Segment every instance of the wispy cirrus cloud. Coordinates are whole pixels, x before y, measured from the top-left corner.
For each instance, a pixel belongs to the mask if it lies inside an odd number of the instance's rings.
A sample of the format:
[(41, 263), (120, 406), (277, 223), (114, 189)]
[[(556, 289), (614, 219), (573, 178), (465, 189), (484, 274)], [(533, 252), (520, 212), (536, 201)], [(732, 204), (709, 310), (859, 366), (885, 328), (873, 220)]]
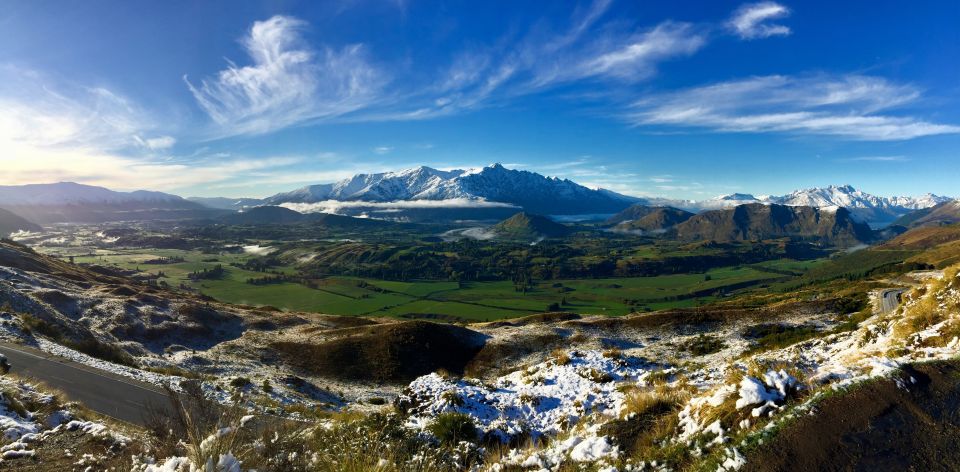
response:
[(960, 126), (935, 123), (911, 116), (891, 114), (893, 109), (912, 102), (920, 97), (920, 91), (909, 85), (897, 84), (882, 78), (857, 75), (818, 75), (804, 77), (768, 76), (723, 82), (653, 95), (635, 102), (627, 118), (635, 125), (658, 125), (682, 128), (703, 128), (718, 132), (787, 133), (837, 136), (848, 139), (874, 141), (906, 140), (929, 135), (960, 133)]
[(212, 78), (202, 80), (196, 85), (184, 75), (184, 80), (198, 103), (219, 126), (218, 135), (261, 134), (302, 123), (339, 117), (366, 108), (377, 101), (385, 77), (371, 63), (362, 44), (351, 45), (338, 49), (326, 47), (316, 51), (302, 39), (302, 31), (308, 24), (296, 18), (278, 15), (263, 21), (255, 21), (242, 43), (252, 63), (241, 67), (228, 60), (228, 67)]
[(0, 67), (0, 139), (12, 141), (25, 145), (50, 148), (93, 148), (114, 150), (138, 146), (146, 146), (148, 141), (158, 145), (168, 137), (156, 135), (157, 124), (148, 114), (129, 99), (104, 87), (88, 87), (53, 79), (37, 71), (6, 65)]
[(552, 31), (544, 28), (532, 29), (520, 37), (506, 39), (494, 46), (463, 51), (456, 54), (448, 68), (440, 73), (441, 78), (423, 94), (411, 97), (419, 106), (384, 115), (391, 119), (421, 119), (454, 114), (498, 104), (517, 97), (536, 94), (569, 84), (586, 81), (602, 82), (607, 86), (623, 86), (649, 79), (657, 73), (658, 67), (663, 62), (692, 55), (708, 44), (708, 28), (688, 23), (669, 20), (652, 25), (624, 24), (623, 19), (602, 20), (611, 4), (610, 0), (597, 0), (585, 8), (579, 8), (574, 11), (566, 28)]
[(672, 58), (687, 56), (696, 52), (706, 44), (706, 35), (697, 32), (695, 27), (688, 23), (679, 23), (668, 21), (659, 24), (650, 30), (635, 35), (621, 46), (588, 59), (575, 69), (575, 78), (595, 76), (607, 76), (627, 81), (636, 81), (644, 79), (655, 73), (656, 67), (659, 63)]
[(746, 4), (737, 9), (727, 24), (728, 28), (742, 39), (754, 39), (775, 36), (785, 36), (791, 34), (790, 28), (784, 25), (770, 23), (771, 21), (789, 16), (790, 11), (787, 7), (771, 1)]

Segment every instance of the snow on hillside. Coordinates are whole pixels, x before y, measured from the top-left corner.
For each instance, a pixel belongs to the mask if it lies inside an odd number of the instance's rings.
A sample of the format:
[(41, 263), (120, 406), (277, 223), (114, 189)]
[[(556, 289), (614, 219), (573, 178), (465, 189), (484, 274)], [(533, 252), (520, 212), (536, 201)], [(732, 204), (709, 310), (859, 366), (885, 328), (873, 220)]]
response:
[(484, 433), (505, 440), (525, 432), (536, 438), (543, 435), (554, 435), (576, 423), (583, 417), (593, 414), (612, 416), (620, 411), (625, 394), (617, 390), (617, 382), (639, 382), (657, 366), (632, 359), (606, 357), (599, 351), (587, 351), (582, 353), (574, 352), (561, 359), (541, 364), (498, 378), (491, 387), (463, 380), (448, 380), (434, 373), (415, 380), (400, 398), (400, 405), (406, 405), (411, 414), (410, 425), (423, 430), (439, 413), (451, 411), (469, 414), (477, 419), (477, 425)]
[[(507, 374), (488, 384), (472, 379), (451, 379), (433, 373), (414, 380), (399, 398), (398, 406), (410, 413), (408, 427), (428, 434), (430, 421), (442, 413), (455, 412), (470, 415), (482, 435), (507, 441), (520, 437), (549, 438), (544, 447), (513, 447), (482, 470), (502, 470), (511, 467), (554, 470), (567, 463), (589, 463), (603, 470), (642, 470), (658, 464), (636, 463), (624, 458), (614, 438), (604, 434), (606, 424), (631, 415), (629, 396), (638, 392), (649, 395), (676, 395), (682, 398), (674, 432), (659, 446), (668, 450), (682, 449), (691, 457), (716, 457), (721, 470), (738, 470), (747, 460), (739, 449), (748, 443), (756, 444), (779, 425), (798, 416), (812, 414), (817, 401), (832, 392), (871, 378), (891, 375), (904, 363), (955, 358), (960, 352), (960, 280), (953, 269), (944, 278), (934, 273), (923, 287), (905, 296), (905, 302), (894, 314), (877, 312), (852, 331), (825, 331), (823, 335), (787, 347), (754, 354), (741, 351), (740, 356), (711, 358), (685, 366), (656, 365), (626, 354), (590, 350), (553, 353), (553, 358)], [(872, 297), (878, 303), (880, 292)]]

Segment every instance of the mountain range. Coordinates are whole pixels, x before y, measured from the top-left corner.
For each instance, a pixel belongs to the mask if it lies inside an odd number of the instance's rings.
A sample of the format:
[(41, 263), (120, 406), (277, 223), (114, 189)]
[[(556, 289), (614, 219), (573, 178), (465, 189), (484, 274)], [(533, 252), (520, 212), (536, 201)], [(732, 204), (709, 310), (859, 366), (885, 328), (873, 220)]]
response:
[(168, 193), (141, 190), (130, 192), (120, 192), (101, 187), (69, 182), (47, 184), (35, 184), (11, 186), (0, 186), (0, 206), (30, 221), (41, 224), (63, 222), (94, 222), (157, 219), (175, 219), (209, 217), (219, 212), (202, 205)]
[(790, 206), (805, 206), (824, 209), (846, 208), (854, 218), (878, 226), (886, 225), (915, 210), (928, 208), (954, 199), (929, 193), (918, 197), (897, 196), (891, 197), (882, 197), (869, 194), (848, 185), (832, 185), (828, 187), (801, 189), (782, 196), (756, 196), (749, 194), (737, 193), (719, 196), (711, 199), (698, 201), (686, 200), (650, 199), (647, 204), (662, 206), (670, 206), (694, 212), (733, 207), (740, 205), (756, 203), (765, 204), (776, 204)]
[(533, 172), (507, 169), (498, 163), (483, 168), (445, 171), (422, 166), (401, 171), (371, 174), (360, 174), (333, 184), (312, 185), (289, 192), (281, 193), (265, 199), (264, 204), (277, 205), (295, 203), (314, 203), (332, 200), (364, 202), (430, 201), (459, 200), (495, 202), (511, 205), (534, 213), (564, 215), (591, 213), (615, 213), (641, 200), (604, 189), (591, 189), (569, 180), (543, 176)]
[[(262, 199), (248, 198), (194, 197), (187, 199), (167, 193), (147, 191), (119, 192), (100, 187), (69, 182), (0, 187), (0, 206), (36, 223), (71, 222), (94, 222), (143, 219), (211, 218), (223, 213), (266, 205), (287, 207), (302, 213), (323, 212), (404, 221), (446, 221), (503, 219), (519, 211), (568, 218), (604, 218), (638, 204), (647, 207), (668, 207), (695, 213), (750, 204), (806, 206), (828, 210), (846, 208), (852, 217), (875, 227), (885, 226), (914, 211), (931, 208), (953, 199), (929, 194), (918, 197), (882, 197), (869, 194), (848, 185), (804, 189), (780, 196), (737, 193), (704, 200), (684, 200), (629, 196), (603, 189), (592, 189), (569, 180), (544, 176), (533, 172), (509, 169), (498, 163), (485, 167), (466, 170), (440, 170), (422, 166), (394, 172), (359, 174), (335, 183), (312, 185)], [(662, 209), (658, 218), (668, 223), (679, 223), (689, 215), (674, 212), (668, 216)], [(659, 225), (658, 221), (625, 224), (625, 230), (637, 230)], [(641, 218), (621, 216), (621, 223)]]
[(848, 185), (832, 185), (827, 187), (802, 189), (780, 196), (735, 193), (704, 200), (683, 200), (652, 197), (633, 197), (602, 189), (591, 189), (566, 179), (547, 177), (532, 172), (508, 169), (499, 164), (476, 169), (444, 171), (425, 167), (375, 174), (359, 174), (336, 183), (309, 186), (267, 198), (262, 203), (273, 205), (297, 203), (313, 203), (333, 200), (346, 201), (382, 202), (465, 199), (509, 204), (536, 214), (565, 215), (617, 213), (634, 203), (652, 207), (672, 207), (695, 213), (753, 203), (804, 206), (827, 209), (847, 208), (854, 218), (878, 226), (886, 225), (914, 210), (932, 207), (953, 198), (930, 194), (914, 197), (905, 196), (883, 197), (872, 195)]

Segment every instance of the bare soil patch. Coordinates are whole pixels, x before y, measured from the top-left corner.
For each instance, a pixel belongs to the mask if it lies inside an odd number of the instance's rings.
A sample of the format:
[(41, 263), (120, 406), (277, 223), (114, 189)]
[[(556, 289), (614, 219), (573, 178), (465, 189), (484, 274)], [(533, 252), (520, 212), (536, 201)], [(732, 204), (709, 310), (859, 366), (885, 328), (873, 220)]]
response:
[(869, 382), (847, 393), (826, 399), (817, 406), (816, 414), (799, 419), (753, 453), (748, 455), (748, 463), (744, 470), (755, 471), (817, 470), (822, 471), (935, 471), (960, 470), (960, 379), (960, 361), (926, 363), (908, 366), (895, 378)]

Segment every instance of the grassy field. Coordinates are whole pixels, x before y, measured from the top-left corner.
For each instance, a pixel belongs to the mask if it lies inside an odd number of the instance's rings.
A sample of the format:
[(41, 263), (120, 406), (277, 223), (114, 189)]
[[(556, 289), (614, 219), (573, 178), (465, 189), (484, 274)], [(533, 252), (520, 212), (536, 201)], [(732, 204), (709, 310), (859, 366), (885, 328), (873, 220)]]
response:
[[(193, 251), (159, 250), (111, 250), (74, 258), (77, 263), (107, 264), (154, 274), (163, 273), (162, 280), (175, 287), (183, 284), (222, 301), (250, 305), (268, 305), (283, 309), (343, 315), (359, 315), (482, 321), (521, 316), (545, 311), (553, 304), (559, 305), (562, 310), (584, 314), (622, 315), (636, 311), (692, 306), (712, 301), (729, 289), (781, 279), (783, 274), (764, 269), (801, 273), (817, 263), (786, 260), (763, 263), (763, 267), (740, 266), (714, 269), (702, 274), (688, 274), (647, 277), (539, 281), (525, 293), (516, 291), (513, 282), (505, 281), (456, 283), (441, 281), (400, 282), (346, 277), (333, 277), (317, 280), (315, 289), (296, 283), (256, 285), (246, 283), (247, 279), (262, 277), (267, 274), (240, 269), (229, 264), (245, 262), (252, 255), (231, 253), (207, 254)], [(192, 281), (187, 276), (192, 272), (219, 265), (227, 270), (221, 279)], [(161, 257), (182, 258), (183, 262), (164, 264), (144, 264), (149, 260)], [(292, 267), (279, 267), (280, 272), (293, 273)]]

